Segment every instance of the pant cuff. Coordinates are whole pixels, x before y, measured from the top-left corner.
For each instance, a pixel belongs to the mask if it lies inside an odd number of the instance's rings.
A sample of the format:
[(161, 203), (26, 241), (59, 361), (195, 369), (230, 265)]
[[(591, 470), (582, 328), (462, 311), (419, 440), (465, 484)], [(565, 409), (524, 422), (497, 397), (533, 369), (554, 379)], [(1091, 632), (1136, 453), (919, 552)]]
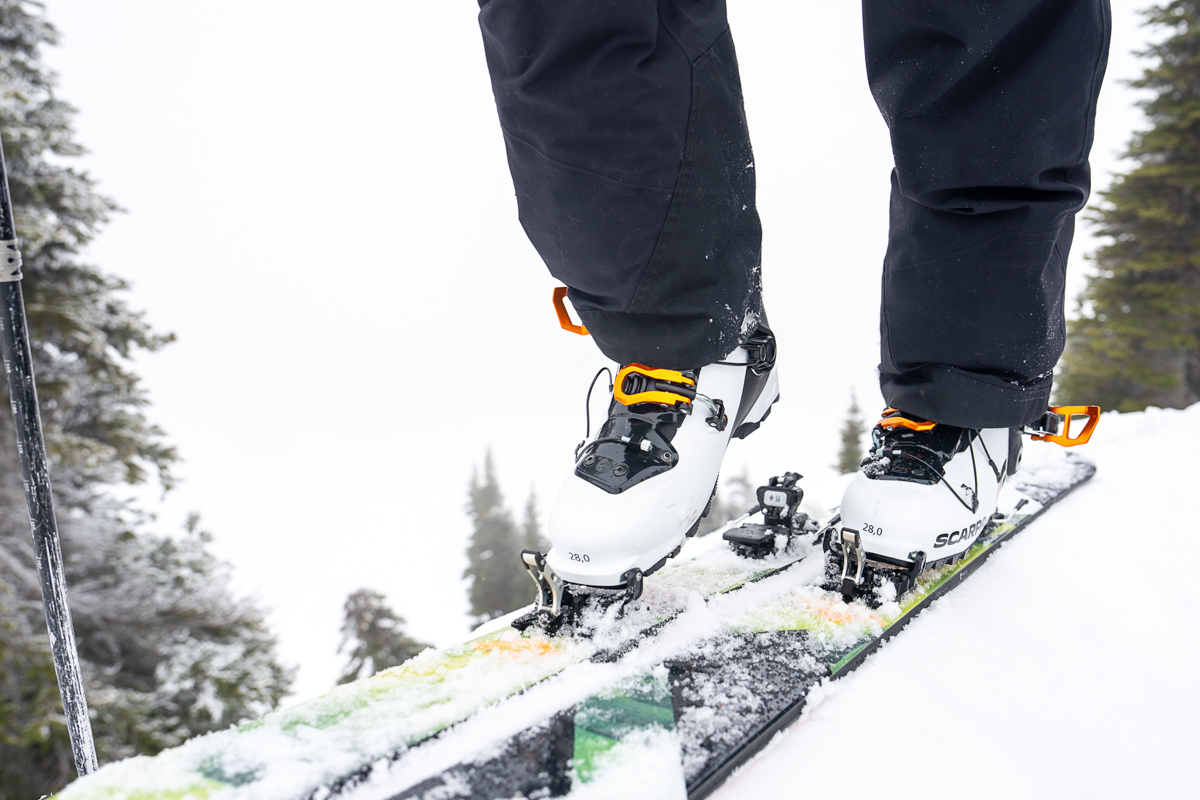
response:
[(754, 307), (740, 314), (686, 316), (641, 314), (595, 311), (578, 311), (581, 319), (603, 354), (619, 364), (639, 363), (656, 368), (683, 370), (698, 368), (721, 360), (755, 332), (762, 315), (759, 297), (752, 298)]
[(1032, 423), (1045, 412), (1050, 398), (1052, 377), (1048, 376), (1031, 384), (1016, 384), (994, 376), (984, 375), (946, 366), (931, 366), (901, 374), (880, 371), (880, 385), (885, 400), (889, 406), (938, 423), (976, 429), (987, 428), (1016, 427)]

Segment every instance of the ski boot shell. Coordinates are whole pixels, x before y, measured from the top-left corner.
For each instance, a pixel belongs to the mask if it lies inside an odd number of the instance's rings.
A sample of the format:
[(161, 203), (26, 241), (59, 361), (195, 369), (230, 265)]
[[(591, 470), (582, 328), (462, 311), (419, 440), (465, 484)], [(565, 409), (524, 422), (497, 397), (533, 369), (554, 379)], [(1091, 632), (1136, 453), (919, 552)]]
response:
[[(548, 534), (553, 546), (546, 558), (547, 565), (566, 583), (605, 588), (625, 588), (634, 570), (649, 575), (679, 550), (684, 539), (696, 529), (712, 497), (728, 443), (733, 436), (745, 437), (765, 418), (780, 392), (772, 358), (766, 363), (740, 346), (723, 361), (701, 367), (694, 381), (694, 398), (689, 404), (635, 403), (627, 406), (614, 398), (608, 419), (594, 438), (581, 449), (574, 472), (564, 481), (549, 518)], [(624, 369), (617, 377), (617, 398), (623, 397)]]
[(923, 569), (958, 559), (984, 531), (996, 510), (998, 496), (1007, 476), (1016, 470), (1021, 446), (1019, 434), (1007, 428), (977, 430), (944, 427), (935, 435), (933, 427), (922, 432), (899, 427), (876, 433), (876, 444), (844, 494), (838, 531), (840, 540), (849, 548), (856, 535), (865, 558), (893, 567)]

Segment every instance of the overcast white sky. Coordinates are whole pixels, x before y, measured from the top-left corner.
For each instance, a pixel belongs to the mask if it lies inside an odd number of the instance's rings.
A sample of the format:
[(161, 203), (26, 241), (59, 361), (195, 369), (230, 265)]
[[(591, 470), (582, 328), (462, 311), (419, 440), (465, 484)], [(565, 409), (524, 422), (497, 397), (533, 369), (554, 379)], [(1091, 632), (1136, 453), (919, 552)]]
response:
[[(182, 486), (167, 497), (143, 496), (164, 531), (179, 529), (188, 511), (200, 511), (221, 555), (235, 563), (237, 585), (269, 606), (286, 661), (302, 665), (297, 694), (311, 696), (335, 680), (341, 602), (363, 585), (384, 592), (420, 639), (447, 645), (467, 632), (463, 550), (470, 528), (463, 510), (471, 469), (491, 446), (510, 505), (518, 511), (532, 487), (547, 510), (582, 432), (586, 385), (603, 360), (588, 340), (559, 331), (549, 301), (552, 281), (519, 227), (472, 1), (344, 0), (334, 6), (303, 0), (44, 0), (63, 41), (46, 58), (60, 74), (59, 96), (78, 107), (77, 139), (91, 151), (81, 163), (124, 208), (87, 253), (93, 262), (133, 283), (129, 302), (179, 342), (136, 364), (153, 399), (151, 413), (183, 455)], [(879, 267), (885, 245), (889, 159), (886, 131), (865, 85), (858, 3), (730, 0), (756, 159), (768, 310), (780, 341), (784, 401), (761, 432), (731, 451), (726, 474), (747, 465), (755, 481), (789, 469), (826, 478), (852, 387), (869, 415), (880, 402), (875, 380)], [(1112, 62), (1101, 102), (1093, 162), (1101, 188), (1139, 117), (1116, 78), (1135, 76), (1140, 68), (1128, 52), (1146, 43), (1129, 0), (1116, 0)], [(1083, 234), (1073, 252), (1073, 294), (1093, 241)]]

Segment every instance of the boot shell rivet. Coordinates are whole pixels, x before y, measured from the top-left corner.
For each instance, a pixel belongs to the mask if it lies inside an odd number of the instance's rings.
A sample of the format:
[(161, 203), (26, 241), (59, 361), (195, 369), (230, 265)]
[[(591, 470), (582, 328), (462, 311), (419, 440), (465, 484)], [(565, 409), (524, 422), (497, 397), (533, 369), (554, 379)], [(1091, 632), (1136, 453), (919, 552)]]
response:
[(668, 463), (673, 460), (673, 454), (669, 451), (663, 451), (660, 455), (660, 459), (664, 462)]
[(628, 471), (627, 466), (623, 465), (616, 465), (613, 469), (613, 475), (619, 477), (624, 476)]
[(584, 458), (583, 462), (585, 466), (593, 466), (596, 462), (597, 458), (594, 454), (590, 454)]

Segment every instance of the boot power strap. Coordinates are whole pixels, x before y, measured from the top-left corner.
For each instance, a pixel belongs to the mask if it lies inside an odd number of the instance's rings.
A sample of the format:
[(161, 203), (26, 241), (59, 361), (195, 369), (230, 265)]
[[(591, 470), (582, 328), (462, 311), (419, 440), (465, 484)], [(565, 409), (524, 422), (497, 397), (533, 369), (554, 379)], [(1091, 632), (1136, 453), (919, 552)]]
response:
[(653, 369), (641, 364), (632, 363), (620, 369), (614, 382), (614, 398), (623, 405), (630, 406), (640, 403), (655, 403), (664, 405), (689, 404), (696, 398), (695, 380), (678, 371), (663, 369)]

